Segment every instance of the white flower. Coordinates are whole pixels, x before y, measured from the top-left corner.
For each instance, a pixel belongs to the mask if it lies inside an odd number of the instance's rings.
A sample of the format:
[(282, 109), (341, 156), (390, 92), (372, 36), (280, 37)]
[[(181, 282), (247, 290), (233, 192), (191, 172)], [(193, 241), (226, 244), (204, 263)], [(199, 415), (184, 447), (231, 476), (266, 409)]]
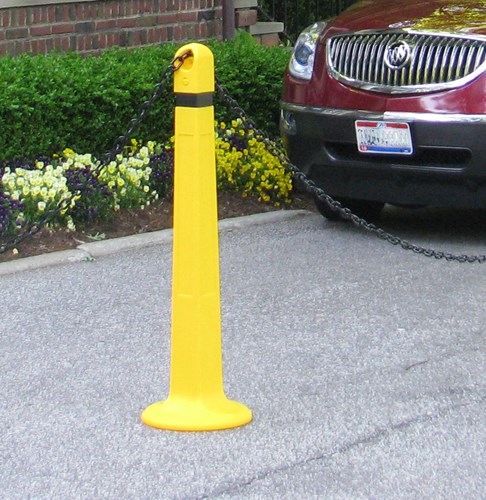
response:
[(71, 217), (69, 217), (67, 221), (67, 226), (68, 230), (73, 231), (77, 230), (76, 229), (75, 225)]

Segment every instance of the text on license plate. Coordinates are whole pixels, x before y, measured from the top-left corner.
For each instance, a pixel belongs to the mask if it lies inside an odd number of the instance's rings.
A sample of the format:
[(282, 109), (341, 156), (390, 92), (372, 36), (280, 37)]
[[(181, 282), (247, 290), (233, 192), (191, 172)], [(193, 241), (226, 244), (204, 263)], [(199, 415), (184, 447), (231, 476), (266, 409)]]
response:
[(409, 155), (413, 153), (413, 148), (409, 124), (401, 122), (367, 121), (358, 120), (355, 123), (358, 150), (363, 153), (376, 153)]

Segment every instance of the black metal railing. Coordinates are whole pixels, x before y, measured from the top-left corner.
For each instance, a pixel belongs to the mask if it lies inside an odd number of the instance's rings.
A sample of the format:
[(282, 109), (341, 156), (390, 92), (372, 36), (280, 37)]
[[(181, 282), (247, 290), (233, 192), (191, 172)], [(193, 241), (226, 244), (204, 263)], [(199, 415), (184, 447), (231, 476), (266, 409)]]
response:
[(314, 22), (335, 16), (357, 1), (358, 0), (259, 0), (259, 7), (273, 19), (284, 23), (286, 32), (295, 40), (302, 30)]

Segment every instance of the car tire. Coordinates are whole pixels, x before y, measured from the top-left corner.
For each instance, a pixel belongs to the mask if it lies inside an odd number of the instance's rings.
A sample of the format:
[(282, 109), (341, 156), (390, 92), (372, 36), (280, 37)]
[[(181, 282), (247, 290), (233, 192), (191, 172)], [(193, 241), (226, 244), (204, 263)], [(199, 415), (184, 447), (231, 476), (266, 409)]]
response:
[[(367, 221), (373, 221), (378, 219), (384, 206), (384, 203), (372, 201), (340, 198), (334, 198), (338, 201), (345, 207), (349, 209), (352, 213)], [(324, 201), (315, 196), (314, 199), (316, 207), (321, 215), (327, 219), (333, 221), (337, 221), (344, 220), (339, 212), (334, 210)]]

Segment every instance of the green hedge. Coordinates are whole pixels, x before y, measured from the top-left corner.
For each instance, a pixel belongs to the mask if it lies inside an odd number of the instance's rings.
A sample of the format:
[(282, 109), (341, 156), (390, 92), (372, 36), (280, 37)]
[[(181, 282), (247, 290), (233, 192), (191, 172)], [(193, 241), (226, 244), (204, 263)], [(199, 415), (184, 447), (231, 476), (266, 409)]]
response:
[[(112, 49), (97, 57), (83, 57), (79, 55), (53, 53), (46, 56), (23, 55), (15, 58), (6, 56), (0, 58), (0, 160), (41, 155), (52, 155), (67, 147), (100, 155), (110, 148), (117, 137), (125, 132), (129, 120), (136, 115), (142, 103), (151, 95), (154, 86), (173, 57), (178, 47), (171, 44), (164, 44), (160, 46), (137, 49)], [(210, 42), (215, 57), (217, 77), (259, 126), (272, 134), (277, 134), (278, 110), (284, 72), (290, 53), (279, 47), (271, 48), (260, 46), (246, 33), (241, 33), (235, 40), (228, 42)], [(143, 124), (137, 137), (147, 140), (164, 140), (172, 134), (173, 112), (172, 80), (170, 85)], [(216, 102), (216, 117), (227, 121), (233, 117), (227, 108)]]

